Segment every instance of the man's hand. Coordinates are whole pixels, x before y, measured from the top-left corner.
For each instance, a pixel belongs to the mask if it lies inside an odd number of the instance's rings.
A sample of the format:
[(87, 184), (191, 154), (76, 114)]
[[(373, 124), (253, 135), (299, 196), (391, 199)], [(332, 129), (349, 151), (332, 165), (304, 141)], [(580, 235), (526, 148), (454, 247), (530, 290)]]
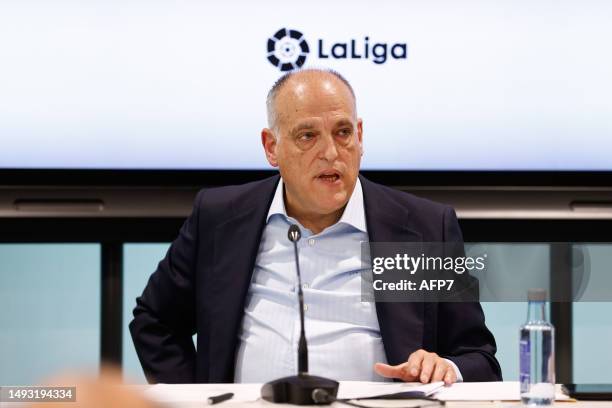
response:
[(443, 381), (448, 385), (457, 381), (456, 373), (453, 366), (446, 360), (442, 358), (435, 353), (431, 353), (420, 349), (411, 354), (406, 362), (395, 366), (380, 363), (376, 363), (374, 367), (376, 373), (384, 377), (401, 379), (406, 382), (413, 382), (418, 381), (425, 383)]

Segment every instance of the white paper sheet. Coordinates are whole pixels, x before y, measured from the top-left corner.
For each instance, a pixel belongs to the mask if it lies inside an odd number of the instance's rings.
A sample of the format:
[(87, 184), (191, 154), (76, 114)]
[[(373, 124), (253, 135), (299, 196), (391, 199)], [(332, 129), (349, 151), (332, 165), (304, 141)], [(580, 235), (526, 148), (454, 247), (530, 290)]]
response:
[(347, 398), (354, 399), (379, 395), (410, 391), (419, 391), (425, 393), (425, 395), (430, 395), (445, 385), (443, 382), (437, 382), (429, 384), (411, 383), (387, 382), (374, 382), (352, 381), (342, 381), (338, 393), (338, 398), (342, 399)]
[[(447, 401), (489, 401), (493, 400), (502, 401), (511, 401), (520, 400), (520, 385), (518, 381), (512, 382), (486, 382), (464, 383), (456, 383), (448, 387), (441, 388), (435, 393), (434, 397)], [(559, 384), (556, 390), (555, 400), (566, 400), (570, 398), (561, 392)]]

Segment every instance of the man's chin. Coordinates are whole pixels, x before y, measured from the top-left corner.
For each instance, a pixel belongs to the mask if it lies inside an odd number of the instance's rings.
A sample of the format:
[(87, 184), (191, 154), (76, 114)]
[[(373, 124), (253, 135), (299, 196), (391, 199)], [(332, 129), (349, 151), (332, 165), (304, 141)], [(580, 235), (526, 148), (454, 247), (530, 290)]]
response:
[(324, 214), (332, 214), (343, 210), (348, 200), (345, 192), (334, 194), (330, 199), (318, 202), (319, 213)]

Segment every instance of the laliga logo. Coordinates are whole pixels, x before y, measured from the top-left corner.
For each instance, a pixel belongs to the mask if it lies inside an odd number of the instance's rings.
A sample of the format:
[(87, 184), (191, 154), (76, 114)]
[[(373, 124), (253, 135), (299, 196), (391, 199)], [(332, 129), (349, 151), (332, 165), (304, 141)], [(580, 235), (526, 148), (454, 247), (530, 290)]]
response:
[(268, 60), (282, 71), (289, 71), (302, 67), (306, 60), (306, 56), (309, 52), (309, 48), (307, 43), (302, 34), (298, 31), (283, 28), (277, 31), (273, 36), (269, 38), (267, 44)]
[[(395, 43), (390, 45), (386, 43), (378, 43), (370, 44), (369, 36), (365, 36), (362, 42), (352, 39), (348, 42), (338, 42), (326, 47), (323, 39), (318, 39), (317, 57), (321, 59), (370, 59), (376, 64), (384, 64), (390, 55), (395, 60), (407, 59), (407, 43)], [(293, 70), (302, 67), (310, 50), (307, 42), (302, 33), (296, 30), (282, 28), (267, 40), (267, 57), (269, 62), (284, 72)]]

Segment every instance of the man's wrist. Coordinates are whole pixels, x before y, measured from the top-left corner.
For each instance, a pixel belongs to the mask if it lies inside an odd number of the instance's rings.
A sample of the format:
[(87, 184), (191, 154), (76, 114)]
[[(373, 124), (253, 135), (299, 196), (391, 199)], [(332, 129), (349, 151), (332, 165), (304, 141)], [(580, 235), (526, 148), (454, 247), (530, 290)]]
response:
[(457, 378), (457, 382), (462, 382), (463, 380), (462, 374), (461, 373), (458, 367), (452, 360), (445, 358), (444, 358), (453, 368), (455, 372)]

